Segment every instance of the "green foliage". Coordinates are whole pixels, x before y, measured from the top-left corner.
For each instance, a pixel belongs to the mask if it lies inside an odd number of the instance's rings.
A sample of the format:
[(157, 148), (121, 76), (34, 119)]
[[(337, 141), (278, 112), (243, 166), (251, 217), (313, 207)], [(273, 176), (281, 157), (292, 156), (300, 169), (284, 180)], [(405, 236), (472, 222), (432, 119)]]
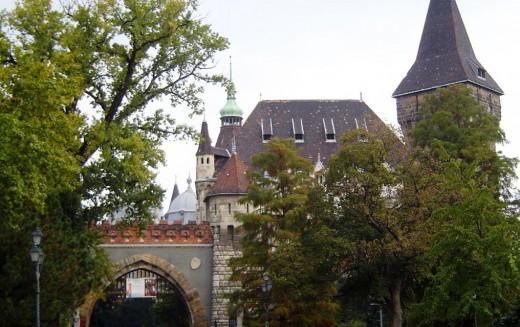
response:
[(371, 132), (360, 130), (349, 131), (342, 137), (340, 149), (330, 162), (326, 180), (326, 188), (329, 205), (334, 212), (334, 216), (338, 221), (335, 225), (338, 232), (336, 238), (343, 241), (345, 251), (338, 258), (338, 266), (341, 270), (341, 292), (346, 299), (345, 303), (354, 309), (342, 319), (353, 319), (357, 317), (356, 310), (365, 311), (370, 302), (377, 302), (385, 304), (392, 316), (392, 326), (401, 326), (403, 319), (402, 299), (406, 284), (411, 282), (421, 269), (421, 263), (418, 259), (428, 245), (429, 239), (429, 232), (423, 218), (427, 210), (421, 209), (425, 196), (430, 184), (420, 175), (424, 173), (408, 157), (404, 146), (392, 131), (385, 127), (381, 128), (374, 127)]
[(31, 230), (38, 225), (42, 226), (44, 236), (42, 244), (46, 257), (42, 274), (42, 290), (43, 324), (51, 326), (67, 325), (73, 309), (78, 306), (89, 292), (100, 290), (104, 279), (109, 278), (109, 263), (97, 246), (100, 240), (91, 227), (118, 209), (124, 209), (125, 222), (143, 225), (150, 221), (150, 208), (160, 204), (162, 191), (154, 181), (156, 168), (164, 159), (159, 145), (168, 137), (188, 137), (194, 134), (190, 128), (175, 123), (172, 110), (161, 109), (153, 102), (162, 99), (169, 100), (172, 107), (185, 107), (192, 115), (201, 112), (201, 84), (222, 82), (222, 77), (207, 74), (215, 53), (227, 47), (227, 41), (195, 17), (197, 1), (186, 0), (64, 1), (58, 5), (48, 0), (23, 0), (12, 11), (1, 13), (0, 28), (0, 144), (0, 218), (0, 271), (2, 290), (0, 309), (5, 314), (0, 326), (31, 326), (33, 300), (32, 277), (28, 255)]
[(265, 299), (261, 290), (262, 278), (266, 273), (272, 280), (272, 289), (269, 295), (271, 326), (333, 326), (336, 307), (332, 300), (335, 290), (331, 276), (330, 265), (322, 260), (320, 245), (328, 232), (315, 219), (310, 209), (311, 189), (314, 184), (310, 176), (312, 165), (299, 156), (292, 147), (292, 141), (274, 139), (266, 145), (266, 151), (253, 157), (253, 164), (257, 169), (248, 173), (250, 182), (247, 195), (241, 201), (251, 203), (257, 210), (251, 213), (238, 215), (237, 219), (243, 223), (242, 256), (232, 261), (233, 279), (241, 282), (243, 288), (234, 294), (232, 299), (234, 304), (245, 308), (245, 318), (249, 326), (262, 326)]
[(433, 199), (436, 205), (431, 214), (433, 242), (426, 255), (430, 268), (430, 274), (427, 278), (427, 286), (411, 312), (411, 318), (415, 325), (457, 326), (477, 318), (479, 326), (491, 326), (494, 319), (509, 311), (519, 295), (520, 287), (520, 277), (518, 269), (520, 227), (517, 216), (506, 210), (509, 199), (510, 181), (514, 178), (513, 169), (516, 162), (495, 151), (494, 145), (505, 140), (496, 118), (487, 112), (474, 99), (467, 88), (459, 86), (440, 90), (436, 95), (428, 99), (423, 111), (424, 120), (412, 132), (417, 155), (425, 166), (432, 167), (439, 191)]

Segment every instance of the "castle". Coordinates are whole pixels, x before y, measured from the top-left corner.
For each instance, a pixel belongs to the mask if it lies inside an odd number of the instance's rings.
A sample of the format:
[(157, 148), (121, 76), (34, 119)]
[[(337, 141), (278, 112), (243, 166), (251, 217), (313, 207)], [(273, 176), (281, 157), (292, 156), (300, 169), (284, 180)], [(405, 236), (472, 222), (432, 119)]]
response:
[[(339, 138), (345, 131), (384, 124), (366, 103), (359, 100), (298, 100), (260, 101), (245, 122), (241, 108), (237, 105), (234, 86), (227, 89), (227, 101), (220, 111), (221, 126), (218, 138), (214, 145), (209, 135), (207, 122), (202, 122), (201, 137), (196, 154), (196, 176), (193, 188), (189, 179), (187, 190), (181, 194), (175, 185), (169, 208), (160, 223), (149, 227), (141, 233), (135, 230), (121, 231), (106, 223), (102, 228), (105, 232), (105, 248), (113, 261), (118, 263), (116, 274), (120, 279), (138, 270), (152, 272), (176, 286), (185, 300), (190, 326), (241, 326), (240, 313), (229, 313), (226, 295), (239, 286), (229, 281), (231, 271), (227, 264), (229, 259), (240, 254), (239, 237), (236, 232), (239, 223), (233, 218), (236, 213), (247, 213), (256, 208), (238, 201), (247, 191), (246, 171), (251, 168), (251, 159), (273, 137), (292, 139), (300, 154), (314, 164), (314, 174), (319, 177), (331, 156), (337, 151)], [(398, 122), (405, 133), (417, 122), (420, 107), (426, 96), (439, 88), (455, 84), (463, 84), (470, 88), (473, 95), (486, 109), (500, 119), (502, 90), (476, 57), (455, 0), (431, 0), (416, 60), (393, 94), (397, 104)], [(82, 307), (82, 324), (88, 327), (96, 299)]]

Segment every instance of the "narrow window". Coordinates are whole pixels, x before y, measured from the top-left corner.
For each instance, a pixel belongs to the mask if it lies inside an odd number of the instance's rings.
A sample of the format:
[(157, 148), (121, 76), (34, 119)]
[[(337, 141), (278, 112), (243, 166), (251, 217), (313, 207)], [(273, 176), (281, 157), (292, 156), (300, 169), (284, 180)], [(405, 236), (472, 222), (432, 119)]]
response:
[(228, 203), (228, 213), (231, 214), (231, 205), (232, 204)]
[(218, 205), (214, 204), (214, 209), (213, 207), (214, 211), (213, 209), (214, 212), (214, 215), (218, 214), (217, 213), (217, 206)]
[(204, 158), (201, 158), (201, 164), (204, 164)]
[(216, 231), (215, 238), (218, 240), (220, 240), (220, 225), (217, 225), (216, 227)]
[(227, 235), (228, 241), (233, 241), (234, 239), (234, 226), (232, 225), (228, 225), (227, 228)]
[(210, 162), (210, 160), (209, 156), (206, 160), (206, 163), (209, 164)]

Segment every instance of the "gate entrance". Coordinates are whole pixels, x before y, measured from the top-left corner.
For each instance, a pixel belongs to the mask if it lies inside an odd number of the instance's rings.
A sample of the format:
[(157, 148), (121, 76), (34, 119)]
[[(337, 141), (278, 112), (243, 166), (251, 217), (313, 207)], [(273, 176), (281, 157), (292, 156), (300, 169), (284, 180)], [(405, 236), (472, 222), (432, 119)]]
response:
[[(90, 320), (90, 327), (186, 327), (190, 326), (190, 313), (184, 296), (175, 285), (159, 274), (147, 269), (140, 268), (131, 271), (121, 276), (106, 289), (106, 298), (96, 301)], [(142, 285), (138, 285), (140, 281)]]

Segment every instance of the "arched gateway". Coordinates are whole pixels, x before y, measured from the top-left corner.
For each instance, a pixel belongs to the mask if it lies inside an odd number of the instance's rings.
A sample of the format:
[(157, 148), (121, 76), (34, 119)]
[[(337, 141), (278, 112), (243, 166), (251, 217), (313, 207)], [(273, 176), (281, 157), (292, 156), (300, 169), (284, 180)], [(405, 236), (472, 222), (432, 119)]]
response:
[[(203, 224), (195, 225), (177, 225), (159, 224), (139, 232), (118, 230), (110, 226), (105, 226), (105, 242), (103, 246), (114, 264), (114, 281), (107, 283), (105, 295), (102, 299), (95, 295), (91, 295), (80, 308), (81, 327), (121, 326), (122, 320), (127, 320), (137, 324), (137, 320), (143, 321), (138, 325), (156, 326), (208, 327), (209, 323), (211, 288), (211, 245), (212, 241), (208, 226)], [(128, 280), (132, 283), (141, 279), (145, 281), (153, 280), (153, 296), (141, 296), (134, 298), (128, 294)]]

